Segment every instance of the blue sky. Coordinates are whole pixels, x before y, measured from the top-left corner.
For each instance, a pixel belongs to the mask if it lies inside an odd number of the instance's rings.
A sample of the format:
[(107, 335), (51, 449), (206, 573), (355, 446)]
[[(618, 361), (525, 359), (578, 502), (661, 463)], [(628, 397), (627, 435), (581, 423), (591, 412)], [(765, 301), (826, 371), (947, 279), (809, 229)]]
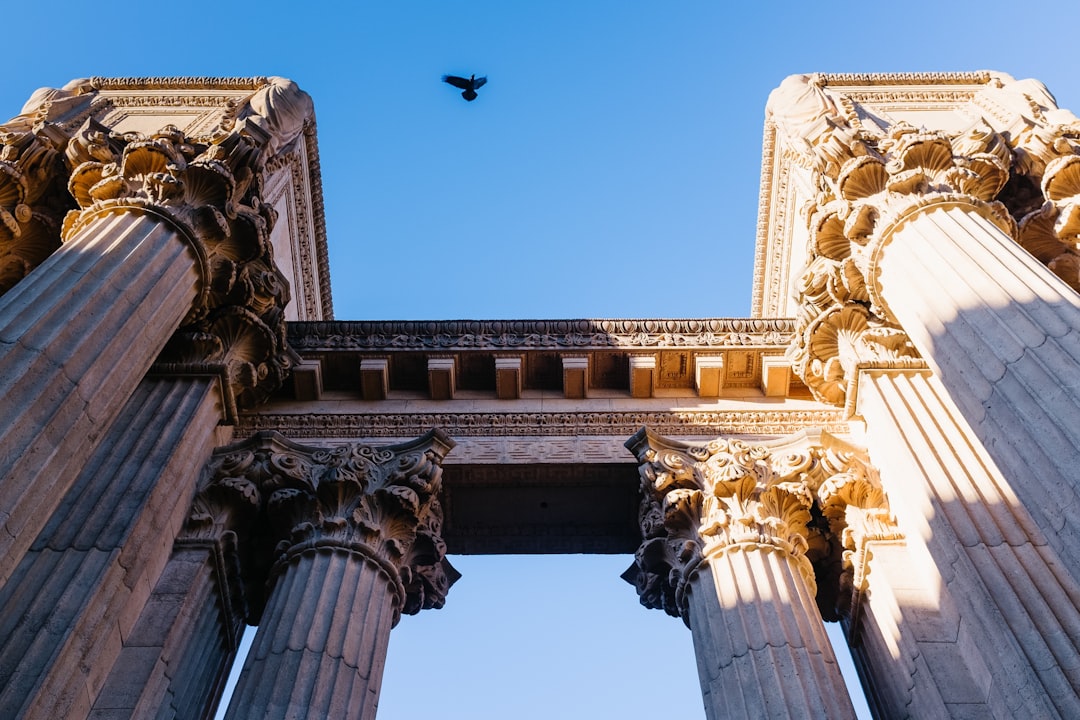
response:
[[(14, 115), (35, 89), (86, 76), (287, 76), (314, 97), (318, 120), (336, 317), (395, 319), (746, 316), (749, 310), (764, 105), (769, 92), (788, 74), (799, 72), (918, 72), (993, 69), (1043, 80), (1064, 107), (1080, 110), (1074, 30), (1080, 26), (1080, 2), (952, 2), (933, 5), (679, 2), (544, 2), (190, 3), (105, 7), (60, 0), (6, 18), (5, 51), (11, 69), (0, 81), (0, 114)], [(688, 633), (677, 620), (639, 608), (632, 590), (615, 577), (629, 558), (582, 559), (573, 566), (542, 560), (461, 558), (464, 577), (443, 611), (404, 619), (393, 637), (380, 718), (657, 718), (657, 699), (672, 718), (702, 717)], [(443, 74), (486, 74), (490, 80), (474, 103), (466, 103), (438, 78)], [(465, 629), (455, 638), (437, 634), (449, 626)], [(483, 699), (491, 714), (468, 711)], [(690, 710), (675, 709), (688, 696)]]

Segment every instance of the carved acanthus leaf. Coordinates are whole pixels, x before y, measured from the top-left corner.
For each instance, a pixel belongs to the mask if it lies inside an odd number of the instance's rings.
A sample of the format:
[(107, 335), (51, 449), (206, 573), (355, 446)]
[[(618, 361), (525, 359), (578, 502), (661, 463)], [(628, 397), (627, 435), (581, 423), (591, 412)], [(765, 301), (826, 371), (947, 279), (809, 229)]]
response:
[(65, 172), (62, 153), (69, 138), (60, 130), (46, 121), (21, 117), (0, 126), (0, 295), (8, 290), (60, 246), (59, 228), (62, 217), (71, 206), (71, 199), (63, 188)]
[(260, 595), (268, 573), (271, 577), (310, 548), (333, 548), (360, 553), (379, 565), (395, 582), (402, 613), (442, 606), (447, 591), (458, 575), (446, 560), (442, 534), (442, 510), (437, 497), (441, 488), (441, 460), (453, 443), (443, 434), (434, 432), (410, 443), (382, 448), (353, 444), (316, 449), (290, 442), (275, 433), (261, 433), (249, 440), (217, 451), (208, 468), (208, 479), (196, 497), (189, 525), (195, 534), (212, 515), (214, 528), (237, 535), (246, 564), (245, 584), (252, 613), (257, 615), (265, 599)]
[(685, 586), (700, 562), (734, 547), (766, 545), (781, 549), (795, 558), (812, 593), (815, 586), (812, 567), (805, 555), (812, 498), (807, 481), (817, 460), (810, 451), (789, 450), (774, 455), (768, 448), (721, 437), (703, 446), (684, 445), (643, 430), (626, 444), (641, 462), (643, 500), (639, 516), (644, 540), (635, 555), (635, 565), (623, 576), (637, 587), (642, 604), (688, 619)]
[[(822, 316), (853, 304), (864, 305), (868, 323), (885, 328), (892, 319), (876, 282), (876, 261), (892, 228), (922, 209), (942, 204), (967, 206), (1017, 240), (1074, 289), (1080, 290), (1080, 119), (1058, 107), (1044, 87), (1034, 81), (987, 75), (965, 106), (971, 125), (957, 132), (925, 130), (876, 112), (872, 124), (844, 93), (843, 79), (833, 88), (827, 76), (791, 76), (769, 99), (769, 116), (787, 147), (811, 173), (819, 193), (808, 209), (809, 240), (806, 263), (792, 288), (799, 305), (797, 339), (791, 349), (797, 372), (820, 400), (852, 408), (850, 366), (814, 344)], [(910, 353), (886, 353), (878, 362), (887, 361), (890, 355), (907, 359)], [(885, 100), (859, 94), (867, 102)]]

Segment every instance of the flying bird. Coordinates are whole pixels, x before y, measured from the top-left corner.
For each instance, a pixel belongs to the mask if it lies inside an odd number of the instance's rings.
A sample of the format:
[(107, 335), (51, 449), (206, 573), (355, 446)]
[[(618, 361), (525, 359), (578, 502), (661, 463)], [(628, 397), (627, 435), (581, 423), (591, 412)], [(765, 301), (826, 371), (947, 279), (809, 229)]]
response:
[(443, 75), (441, 80), (463, 90), (461, 94), (466, 101), (473, 101), (477, 96), (476, 90), (483, 86), (487, 81), (486, 76), (477, 78), (474, 73), (470, 78), (466, 78), (450, 75)]

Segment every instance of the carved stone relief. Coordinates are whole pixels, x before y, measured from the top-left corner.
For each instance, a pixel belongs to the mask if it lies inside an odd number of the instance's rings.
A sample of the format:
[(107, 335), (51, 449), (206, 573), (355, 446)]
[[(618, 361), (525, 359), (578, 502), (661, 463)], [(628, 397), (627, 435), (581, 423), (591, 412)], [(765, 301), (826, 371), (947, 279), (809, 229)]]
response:
[(296, 444), (275, 433), (260, 433), (245, 441), (218, 449), (209, 463), (179, 542), (215, 546), (220, 570), (232, 607), (252, 624), (261, 614), (267, 586), (287, 564), (312, 548), (329, 547), (360, 554), (383, 569), (395, 581), (398, 613), (414, 614), (422, 609), (441, 607), (450, 586), (459, 576), (446, 560), (442, 537), (441, 462), (454, 443), (438, 430), (411, 442), (379, 448), (352, 443), (319, 448)]
[[(623, 577), (636, 586), (643, 605), (689, 620), (685, 588), (699, 564), (734, 547), (770, 546), (794, 558), (811, 592), (816, 592), (825, 617), (856, 614), (867, 571), (867, 542), (884, 539), (901, 540), (875, 473), (862, 452), (826, 433), (792, 437), (759, 446), (736, 439), (718, 438), (704, 445), (691, 445), (670, 440), (644, 428), (626, 443), (640, 462), (642, 498), (639, 519), (643, 539), (632, 566)], [(842, 551), (841, 570), (838, 578), (832, 568)], [(819, 589), (819, 578), (830, 583)]]
[(1057, 109), (1047, 91), (1039, 83), (986, 74), (952, 100), (965, 127), (930, 131), (890, 117), (884, 108), (920, 102), (928, 109), (928, 93), (915, 87), (895, 97), (848, 86), (875, 83), (876, 77), (791, 76), (770, 96), (770, 122), (793, 163), (812, 172), (816, 195), (805, 209), (809, 238), (803, 270), (793, 273), (793, 291), (798, 302), (797, 337), (789, 352), (795, 371), (820, 401), (851, 406), (853, 371), (857, 366), (918, 366), (917, 354), (894, 320), (877, 284), (877, 263), (897, 227), (927, 208), (958, 205), (978, 214), (1015, 239), (1074, 287), (1080, 287), (1079, 223), (1076, 197), (1080, 196), (1080, 125), (1072, 114)]

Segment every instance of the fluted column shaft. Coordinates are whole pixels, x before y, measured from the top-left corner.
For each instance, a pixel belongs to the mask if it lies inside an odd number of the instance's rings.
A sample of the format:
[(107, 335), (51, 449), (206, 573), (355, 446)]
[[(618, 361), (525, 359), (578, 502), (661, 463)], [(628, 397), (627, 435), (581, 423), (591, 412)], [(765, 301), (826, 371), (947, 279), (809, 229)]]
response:
[(0, 513), (0, 584), (6, 581), (89, 455), (194, 301), (200, 281), (195, 253), (170, 224), (152, 216), (125, 212), (107, 215), (85, 224), (62, 247), (0, 299), (0, 497), (5, 498)]
[(289, 718), (341, 718), (345, 720), (369, 720), (375, 717), (390, 632), (401, 602), (397, 584), (383, 565), (358, 552), (335, 548), (310, 549), (293, 557), (276, 582), (226, 715), (229, 720)]
[(706, 559), (691, 578), (688, 593), (689, 615), (707, 717), (711, 720), (738, 718), (854, 718), (855, 714), (814, 599), (795, 557), (774, 545), (732, 545)]
[(900, 223), (878, 255), (880, 289), (889, 309), (914, 343), (1016, 494), (1074, 577), (1080, 580), (1080, 422), (1080, 308), (1080, 296), (974, 208), (951, 202), (920, 209)]
[[(899, 699), (926, 714), (935, 714), (943, 701), (951, 714), (976, 711), (984, 717), (1076, 717), (1080, 710), (1080, 589), (984, 448), (974, 438), (971, 430), (937, 378), (926, 371), (880, 371), (861, 372), (857, 406), (866, 421), (869, 450), (881, 469), (881, 479), (913, 554), (912, 571), (889, 567), (882, 578), (871, 568), (869, 607), (877, 611), (878, 631), (893, 648), (879, 648), (887, 655), (870, 661), (877, 680), (900, 691)], [(897, 646), (905, 661), (896, 663)], [(926, 663), (929, 673), (918, 671)]]
[(57, 509), (14, 570), (11, 581), (0, 590), (0, 718), (86, 718), (121, 650), (135, 643), (133, 630), (170, 556), (174, 540), (184, 521), (201, 467), (192, 458), (208, 457), (215, 442), (221, 401), (214, 378), (156, 379), (142, 381), (96, 449), (86, 460), (72, 487), (56, 503)]
[(124, 645), (93, 707), (92, 717), (106, 717), (110, 720), (152, 718), (159, 720), (203, 720), (216, 704), (224, 687), (243, 629), (242, 619), (224, 611), (220, 570), (210, 548), (181, 546), (176, 548), (130, 634), (125, 638)]
[(692, 631), (707, 716), (710, 720), (724, 718), (853, 718), (855, 713), (817, 607), (814, 569), (808, 556), (813, 487), (830, 472), (806, 437), (785, 439), (769, 446), (751, 445), (737, 439), (718, 438), (703, 446), (690, 446), (642, 429), (625, 444), (641, 462), (642, 501), (639, 519), (643, 537), (633, 565), (622, 577), (635, 584), (642, 604), (681, 616)]

